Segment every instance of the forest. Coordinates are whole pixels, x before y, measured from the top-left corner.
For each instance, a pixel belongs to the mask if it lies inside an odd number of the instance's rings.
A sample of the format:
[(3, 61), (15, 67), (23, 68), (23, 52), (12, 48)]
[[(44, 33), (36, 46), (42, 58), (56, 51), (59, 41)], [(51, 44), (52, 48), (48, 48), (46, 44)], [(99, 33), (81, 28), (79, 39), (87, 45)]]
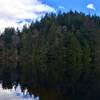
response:
[(16, 85), (21, 84), (21, 88), (23, 92), (24, 91), (26, 87), (31, 95), (32, 94), (33, 94), (40, 97), (40, 100), (100, 100), (100, 17), (95, 15), (87, 15), (81, 12), (74, 11), (70, 11), (66, 13), (61, 13), (60, 11), (57, 15), (53, 13), (47, 14), (39, 21), (32, 22), (29, 26), (25, 25), (24, 25), (22, 30), (16, 29), (12, 27), (5, 28), (4, 32), (0, 35), (0, 82), (2, 82), (3, 88), (12, 88), (12, 87), (15, 83)]

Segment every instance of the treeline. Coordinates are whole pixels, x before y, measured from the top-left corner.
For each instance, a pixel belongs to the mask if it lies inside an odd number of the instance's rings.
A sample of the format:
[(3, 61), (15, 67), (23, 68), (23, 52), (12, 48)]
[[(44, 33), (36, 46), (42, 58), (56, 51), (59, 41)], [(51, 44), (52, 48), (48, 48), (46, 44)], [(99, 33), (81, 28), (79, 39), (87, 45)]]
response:
[(100, 90), (100, 54), (100, 17), (99, 17), (95, 15), (94, 16), (86, 15), (83, 13), (73, 12), (71, 11), (67, 13), (58, 13), (57, 15), (52, 13), (50, 14), (46, 14), (41, 20), (41, 21), (32, 22), (30, 26), (23, 26), (23, 29), (20, 31), (19, 29), (15, 30), (14, 28), (5, 28), (4, 32), (1, 34), (0, 39), (0, 80), (2, 81), (4, 89), (5, 88), (11, 88), (13, 84), (18, 84), (20, 82), (23, 92), (25, 88), (28, 88), (29, 92), (35, 94), (40, 96), (40, 100), (99, 100), (100, 98), (100, 94), (99, 96)]

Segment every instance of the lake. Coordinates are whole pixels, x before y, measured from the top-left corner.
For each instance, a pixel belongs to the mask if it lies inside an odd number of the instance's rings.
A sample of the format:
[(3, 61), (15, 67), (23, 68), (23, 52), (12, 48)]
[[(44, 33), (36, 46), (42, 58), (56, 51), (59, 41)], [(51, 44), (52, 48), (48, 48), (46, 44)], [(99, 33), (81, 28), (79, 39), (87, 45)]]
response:
[(28, 92), (27, 93), (27, 88), (24, 92), (24, 94), (21, 90), (21, 86), (19, 84), (16, 88), (16, 90), (14, 85), (12, 89), (4, 89), (2, 88), (2, 84), (0, 84), (0, 100), (39, 100), (39, 97), (34, 97), (34, 95), (30, 96)]

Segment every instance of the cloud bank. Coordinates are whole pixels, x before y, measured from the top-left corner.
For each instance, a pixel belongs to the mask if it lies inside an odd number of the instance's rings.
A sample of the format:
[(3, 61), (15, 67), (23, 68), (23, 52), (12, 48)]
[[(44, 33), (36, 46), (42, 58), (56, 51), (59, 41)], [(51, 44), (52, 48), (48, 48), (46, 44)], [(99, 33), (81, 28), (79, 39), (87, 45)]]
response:
[(95, 5), (91, 3), (87, 5), (87, 8), (91, 10), (95, 10), (97, 9), (93, 6)]
[(45, 13), (56, 12), (56, 10), (52, 7), (48, 5), (44, 4), (38, 0), (0, 0), (0, 28), (1, 32), (5, 27), (21, 27), (26, 23), (30, 22), (32, 20), (41, 19), (39, 18), (45, 14)]

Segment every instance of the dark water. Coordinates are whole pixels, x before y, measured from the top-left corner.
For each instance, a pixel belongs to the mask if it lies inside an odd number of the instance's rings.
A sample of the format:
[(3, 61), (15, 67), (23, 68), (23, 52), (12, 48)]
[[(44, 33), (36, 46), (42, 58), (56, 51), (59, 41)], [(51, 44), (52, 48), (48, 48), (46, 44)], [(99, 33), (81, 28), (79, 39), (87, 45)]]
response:
[(26, 72), (22, 69), (25, 67), (25, 68), (29, 66), (19, 66), (21, 65), (19, 63), (5, 62), (4, 64), (0, 64), (0, 83), (2, 83), (2, 87), (5, 89), (12, 89), (14, 85), (16, 89), (16, 87), (20, 84), (21, 88), (21, 91), (24, 92), (27, 87), (27, 89), (30, 95), (33, 95), (33, 93), (36, 98), (38, 95), (39, 95), (37, 86), (33, 84), (35, 83), (30, 81), (32, 80), (31, 79), (33, 78), (30, 73), (30, 71), (28, 75), (26, 70)]
[[(40, 98), (40, 100), (67, 100), (63, 98), (62, 99), (62, 94), (66, 96), (66, 94), (63, 94), (67, 92), (62, 90), (67, 90), (67, 88), (60, 84), (61, 85), (57, 84), (59, 85), (57, 86), (62, 86), (57, 88), (59, 89), (60, 88), (61, 91), (57, 90), (54, 90), (53, 87), (52, 83), (47, 84), (46, 80), (43, 79), (42, 76), (40, 76), (38, 71), (40, 70), (37, 70), (38, 73), (32, 73), (31, 66), (31, 64), (26, 64), (22, 66), (19, 63), (15, 64), (9, 63), (11, 64), (7, 63), (5, 64), (7, 65), (0, 66), (0, 79), (2, 83), (3, 88), (6, 89), (11, 89), (15, 84), (15, 87), (17, 87), (19, 83), (21, 86), (21, 90), (23, 93), (26, 88), (27, 88), (28, 91), (30, 95), (34, 94), (35, 97), (39, 96)], [(73, 92), (69, 90), (68, 89), (67, 97), (72, 97), (73, 95), (73, 98), (72, 99), (68, 98), (71, 100), (96, 100), (94, 99), (95, 97), (100, 98), (99, 94), (96, 94), (96, 92), (99, 93), (98, 91), (94, 92), (96, 91), (91, 92), (89, 88), (91, 87), (87, 87), (91, 85), (92, 84), (82, 83), (82, 86), (80, 83), (79, 91), (73, 91)], [(85, 99), (87, 98), (92, 98), (90, 99)], [(53, 79), (54, 78), (50, 79), (53, 80)], [(27, 71), (26, 69), (27, 66)], [(80, 89), (82, 88), (83, 90)], [(86, 84), (88, 85), (85, 85)], [(88, 90), (90, 91), (87, 91)], [(56, 92), (57, 91), (59, 92)]]

